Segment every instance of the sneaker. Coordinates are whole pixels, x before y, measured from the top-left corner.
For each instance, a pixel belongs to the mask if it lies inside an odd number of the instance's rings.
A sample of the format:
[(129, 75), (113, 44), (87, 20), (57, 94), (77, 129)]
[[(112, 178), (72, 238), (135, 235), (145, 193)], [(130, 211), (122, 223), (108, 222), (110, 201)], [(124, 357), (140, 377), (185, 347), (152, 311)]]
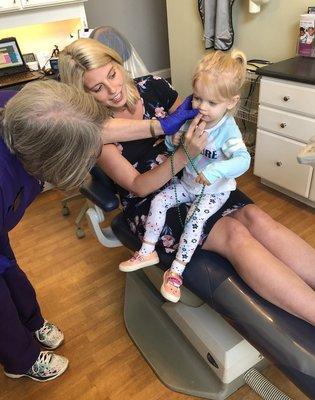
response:
[(64, 340), (64, 335), (60, 329), (55, 325), (45, 320), (43, 326), (38, 330), (34, 332), (35, 335), (38, 341), (40, 342), (41, 346), (49, 350), (51, 350), (55, 349), (61, 345), (61, 344)]
[(53, 353), (48, 351), (41, 351), (36, 361), (30, 369), (26, 373), (22, 374), (12, 374), (4, 372), (6, 376), (16, 379), (16, 378), (27, 377), (33, 380), (43, 382), (55, 379), (63, 373), (67, 369), (68, 365), (68, 359), (62, 356)]
[(169, 301), (174, 302), (174, 303), (178, 302), (181, 296), (180, 286), (181, 286), (183, 282), (182, 277), (178, 274), (174, 272), (173, 272), (169, 269), (164, 273), (163, 278), (163, 282), (160, 290), (163, 297)]
[(119, 270), (123, 272), (131, 272), (145, 267), (154, 265), (158, 263), (159, 259), (158, 255), (156, 251), (144, 255), (140, 255), (139, 252), (135, 252), (132, 258), (119, 264)]

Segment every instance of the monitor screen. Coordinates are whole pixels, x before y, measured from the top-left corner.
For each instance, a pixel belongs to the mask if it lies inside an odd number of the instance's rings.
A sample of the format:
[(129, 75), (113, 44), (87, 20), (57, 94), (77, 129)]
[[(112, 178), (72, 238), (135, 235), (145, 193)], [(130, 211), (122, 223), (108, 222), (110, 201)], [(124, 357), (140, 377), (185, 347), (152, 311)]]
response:
[(23, 63), (22, 55), (21, 55), (16, 43), (13, 39), (9, 41), (0, 41), (0, 70), (3, 69), (11, 67), (20, 66), (21, 66), (25, 63)]

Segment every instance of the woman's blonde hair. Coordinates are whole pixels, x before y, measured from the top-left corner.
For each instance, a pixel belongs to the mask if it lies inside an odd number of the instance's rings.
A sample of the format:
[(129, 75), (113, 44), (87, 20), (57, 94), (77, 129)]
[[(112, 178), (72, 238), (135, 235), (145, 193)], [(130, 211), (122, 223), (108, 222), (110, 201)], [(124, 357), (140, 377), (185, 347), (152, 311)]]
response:
[(114, 50), (94, 39), (82, 38), (73, 42), (64, 48), (59, 55), (59, 61), (58, 61), (60, 77), (62, 82), (76, 86), (79, 90), (86, 90), (83, 81), (85, 72), (102, 67), (110, 63), (115, 64), (123, 74), (127, 92), (127, 107), (132, 113), (139, 98), (139, 94), (133, 80), (123, 66), (121, 56)]
[(205, 90), (209, 89), (218, 99), (222, 100), (231, 99), (235, 96), (240, 94), (241, 88), (243, 86), (246, 76), (246, 70), (247, 62), (245, 54), (238, 50), (234, 50), (230, 53), (226, 53), (221, 51), (215, 51), (210, 53), (203, 57), (197, 66), (193, 78), (193, 86), (195, 86), (197, 82), (202, 84), (202, 86)]
[(4, 141), (8, 147), (20, 160), (27, 172), (41, 180), (49, 182), (60, 188), (70, 188), (79, 185), (86, 177), (89, 171), (95, 163), (100, 153), (102, 146), (102, 124), (109, 116), (108, 111), (94, 100), (92, 95), (83, 92), (71, 86), (50, 80), (29, 83), (7, 103), (2, 114), (3, 132)]

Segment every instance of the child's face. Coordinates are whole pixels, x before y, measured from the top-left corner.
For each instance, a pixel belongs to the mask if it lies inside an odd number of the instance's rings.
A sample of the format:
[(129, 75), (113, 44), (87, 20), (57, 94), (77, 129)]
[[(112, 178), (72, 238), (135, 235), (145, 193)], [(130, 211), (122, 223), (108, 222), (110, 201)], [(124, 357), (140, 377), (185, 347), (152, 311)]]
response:
[(192, 107), (199, 110), (199, 112), (202, 116), (202, 120), (203, 120), (207, 123), (207, 127), (213, 126), (220, 121), (227, 111), (233, 109), (239, 99), (239, 96), (234, 96), (234, 98), (225, 100), (217, 99), (212, 91), (208, 89), (205, 91), (199, 81), (197, 81), (194, 88), (193, 93)]

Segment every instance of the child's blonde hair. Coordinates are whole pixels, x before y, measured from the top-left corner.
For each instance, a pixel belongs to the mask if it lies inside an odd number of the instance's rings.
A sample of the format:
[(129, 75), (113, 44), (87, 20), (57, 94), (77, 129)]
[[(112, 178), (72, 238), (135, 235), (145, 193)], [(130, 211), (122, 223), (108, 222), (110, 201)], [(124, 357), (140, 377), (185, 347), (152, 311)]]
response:
[(201, 83), (203, 90), (207, 91), (208, 87), (218, 100), (232, 99), (235, 95), (240, 95), (241, 88), (245, 81), (247, 61), (244, 53), (238, 50), (234, 50), (230, 53), (219, 51), (212, 52), (203, 57), (197, 66), (192, 80), (193, 88), (197, 83)]

